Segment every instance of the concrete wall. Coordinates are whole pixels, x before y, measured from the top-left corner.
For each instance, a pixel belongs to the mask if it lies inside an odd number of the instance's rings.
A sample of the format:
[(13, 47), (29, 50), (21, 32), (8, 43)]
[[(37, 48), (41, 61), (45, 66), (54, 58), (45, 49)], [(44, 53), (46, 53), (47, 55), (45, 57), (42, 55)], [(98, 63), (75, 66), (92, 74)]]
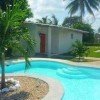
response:
[(72, 48), (72, 44), (77, 40), (83, 41), (82, 40), (82, 34), (74, 31), (63, 29), (59, 29), (59, 54), (69, 52)]
[(40, 53), (40, 35), (38, 34), (42, 33), (46, 34), (46, 48), (45, 46), (46, 50), (46, 54), (47, 52), (47, 39), (48, 27), (47, 26), (45, 27), (40, 25), (36, 25), (31, 23), (27, 23), (29, 24), (27, 25), (30, 31), (30, 33), (33, 39), (34, 37), (36, 44), (35, 49), (35, 53)]
[(53, 27), (52, 26), (51, 35), (51, 52), (52, 54), (56, 54), (59, 53), (59, 30), (57, 28)]

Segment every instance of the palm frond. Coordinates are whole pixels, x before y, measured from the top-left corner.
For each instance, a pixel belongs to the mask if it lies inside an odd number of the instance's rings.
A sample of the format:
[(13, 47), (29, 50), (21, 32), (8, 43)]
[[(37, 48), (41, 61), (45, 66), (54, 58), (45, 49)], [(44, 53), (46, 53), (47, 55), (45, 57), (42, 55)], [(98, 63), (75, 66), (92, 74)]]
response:
[(86, 8), (89, 13), (94, 16), (94, 14), (91, 8), (86, 0), (85, 1)]
[[(10, 45), (9, 43), (9, 47), (13, 49), (14, 52), (18, 52), (20, 54), (25, 58), (25, 69), (31, 68), (30, 67), (31, 65), (29, 60), (28, 57), (28, 53), (25, 48), (22, 48), (24, 47), (20, 44), (21, 43), (17, 41), (13, 41)], [(15, 53), (15, 54), (16, 54), (17, 53)]]
[[(99, 10), (100, 7), (100, 0), (72, 0), (68, 5), (66, 8), (67, 9), (69, 10), (70, 15), (72, 15), (75, 14), (77, 12), (80, 11), (80, 15), (81, 15), (81, 17), (84, 16), (85, 12), (87, 10), (90, 14), (92, 14), (94, 17), (93, 8), (94, 10)], [(85, 10), (85, 9), (87, 9)]]
[(94, 8), (95, 10), (99, 10), (100, 2), (100, 0), (87, 0), (88, 4), (89, 2), (90, 7)]
[(52, 15), (53, 21), (52, 20), (53, 25), (58, 25), (58, 20), (55, 15)]
[(70, 10), (69, 11), (69, 12), (71, 16), (77, 12), (79, 7), (78, 2), (79, 1), (75, 0), (73, 1), (65, 8)]

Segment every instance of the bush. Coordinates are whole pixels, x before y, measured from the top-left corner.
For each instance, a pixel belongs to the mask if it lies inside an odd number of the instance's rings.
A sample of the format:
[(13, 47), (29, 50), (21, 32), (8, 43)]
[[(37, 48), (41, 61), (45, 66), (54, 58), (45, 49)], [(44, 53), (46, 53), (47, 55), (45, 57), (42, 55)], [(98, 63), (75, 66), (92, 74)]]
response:
[(85, 58), (83, 57), (88, 55), (88, 50), (89, 48), (79, 41), (77, 39), (73, 45), (73, 54), (75, 54), (75, 56), (79, 58), (79, 62), (81, 59), (81, 58)]

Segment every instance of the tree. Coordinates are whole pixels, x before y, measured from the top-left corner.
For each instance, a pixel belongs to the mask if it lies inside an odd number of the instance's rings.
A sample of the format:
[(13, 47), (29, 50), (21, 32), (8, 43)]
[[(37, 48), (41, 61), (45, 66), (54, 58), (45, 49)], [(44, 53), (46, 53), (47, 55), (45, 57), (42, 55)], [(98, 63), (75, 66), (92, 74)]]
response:
[(82, 22), (78, 23), (77, 23), (73, 25), (73, 28), (81, 30), (88, 32), (89, 33), (84, 33), (83, 36), (83, 42), (86, 43), (94, 43), (94, 31), (91, 26), (92, 25), (90, 25), (86, 23), (80, 23)]
[(55, 15), (52, 15), (52, 23), (50, 24), (57, 25), (58, 25), (58, 20)]
[(41, 19), (37, 19), (36, 23), (47, 24), (51, 24), (52, 22), (50, 19), (49, 20), (47, 15), (46, 17), (44, 17)]
[(71, 16), (76, 13), (79, 12), (80, 14), (81, 20), (82, 22), (82, 19), (86, 11), (87, 10), (90, 14), (94, 16), (93, 10), (99, 10), (99, 8), (100, 0), (73, 0), (68, 4), (69, 5), (65, 8), (68, 9)]
[(80, 61), (82, 57), (84, 57), (85, 56), (88, 49), (84, 44), (83, 46), (83, 43), (78, 40), (77, 39), (73, 45), (73, 52), (76, 56), (77, 57), (78, 55), (79, 61)]
[(36, 23), (46, 24), (53, 25), (58, 25), (58, 20), (55, 15), (52, 15), (52, 19), (49, 19), (48, 16), (44, 17), (41, 19), (37, 19)]
[(62, 25), (62, 26), (67, 27), (71, 27), (76, 23), (81, 22), (81, 20), (79, 16), (75, 16), (73, 17), (66, 17), (63, 22)]
[(21, 43), (21, 41), (24, 41), (26, 44), (28, 49), (30, 47), (29, 51), (30, 49), (31, 51), (34, 47), (34, 42), (35, 44), (34, 40), (31, 39), (30, 36), (28, 29), (25, 27), (24, 26), (24, 22), (27, 17), (31, 17), (29, 16), (33, 14), (31, 13), (26, 0), (13, 0), (12, 5), (8, 3), (6, 3), (6, 9), (0, 9), (0, 57), (1, 73), (1, 88), (5, 88), (6, 84), (5, 83), (5, 62), (4, 64), (5, 60), (5, 53), (7, 49), (7, 48), (11, 48), (15, 51), (16, 50), (24, 56), (26, 64), (26, 69), (30, 64), (28, 58), (29, 52), (24, 47)]

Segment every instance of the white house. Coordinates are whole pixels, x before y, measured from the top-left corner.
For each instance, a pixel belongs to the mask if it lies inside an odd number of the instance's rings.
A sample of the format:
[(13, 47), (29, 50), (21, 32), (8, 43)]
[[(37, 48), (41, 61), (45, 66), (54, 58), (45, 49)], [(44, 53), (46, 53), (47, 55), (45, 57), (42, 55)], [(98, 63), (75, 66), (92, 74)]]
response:
[(82, 34), (85, 32), (80, 30), (69, 28), (58, 26), (52, 25), (42, 24), (38, 24), (30, 22), (27, 22), (26, 24), (30, 31), (31, 35), (31, 37), (35, 38), (36, 43), (35, 52), (35, 53), (39, 53), (46, 54), (49, 56), (57, 54), (60, 54), (65, 53), (71, 50), (72, 46), (73, 43), (77, 40), (83, 41), (82, 40)]

